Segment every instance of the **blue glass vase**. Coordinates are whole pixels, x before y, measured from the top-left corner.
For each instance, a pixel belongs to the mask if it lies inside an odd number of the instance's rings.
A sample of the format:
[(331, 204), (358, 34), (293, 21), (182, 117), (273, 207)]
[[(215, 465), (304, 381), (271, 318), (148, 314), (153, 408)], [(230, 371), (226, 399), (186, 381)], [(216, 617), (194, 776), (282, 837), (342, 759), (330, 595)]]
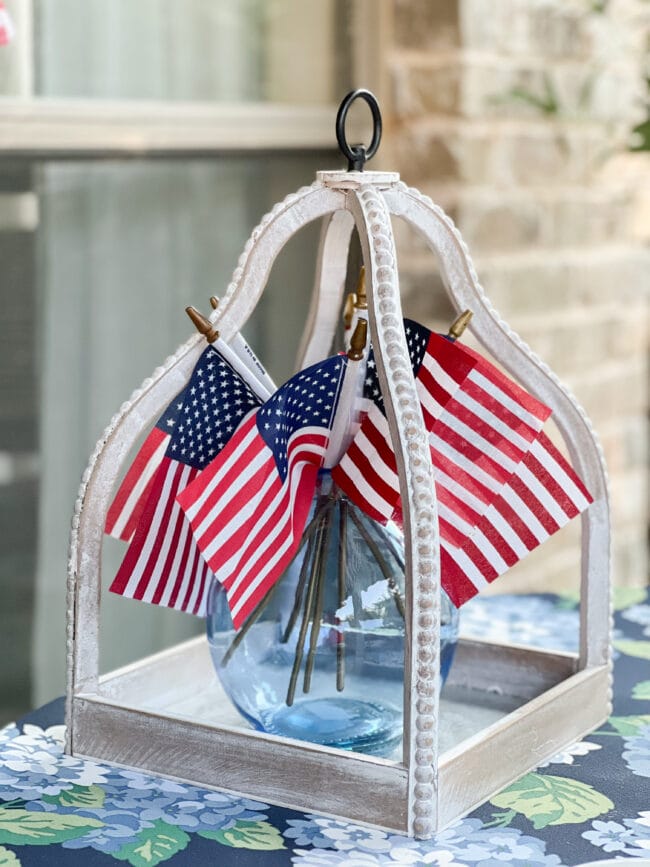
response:
[[(369, 518), (333, 486), (328, 472), (322, 472), (300, 549), (279, 581), (240, 630), (235, 632), (222, 586), (214, 579), (208, 602), (207, 634), (213, 662), (223, 688), (243, 716), (258, 730), (335, 747), (390, 757), (401, 742), (403, 726), (404, 620), (404, 547), (402, 534), (394, 524), (383, 526)], [(454, 655), (458, 632), (458, 613), (443, 590), (441, 602), (440, 660), (442, 682), (446, 677)]]

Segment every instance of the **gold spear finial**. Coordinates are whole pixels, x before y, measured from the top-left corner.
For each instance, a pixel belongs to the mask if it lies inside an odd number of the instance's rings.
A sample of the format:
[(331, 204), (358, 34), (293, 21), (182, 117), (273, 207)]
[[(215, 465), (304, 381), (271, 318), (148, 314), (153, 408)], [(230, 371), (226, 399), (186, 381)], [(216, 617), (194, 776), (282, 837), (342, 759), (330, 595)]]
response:
[(210, 298), (210, 303), (213, 310), (217, 309), (219, 305), (219, 298), (216, 296), (212, 295)]
[(208, 343), (213, 343), (219, 338), (219, 332), (209, 320), (200, 313), (197, 309), (192, 306), (186, 307), (186, 312), (199, 333), (203, 335)]
[(354, 305), (355, 309), (367, 309), (367, 300), (365, 286), (365, 267), (361, 266), (360, 272), (355, 294), (356, 296)]
[(454, 340), (459, 339), (462, 335), (467, 327), (474, 314), (468, 308), (453, 322), (448, 332), (448, 337)]
[(350, 328), (354, 314), (354, 310), (357, 299), (356, 293), (350, 291), (347, 295), (343, 311), (343, 323), (346, 330)]
[(368, 323), (365, 319), (360, 318), (351, 337), (350, 346), (347, 354), (349, 359), (355, 361), (362, 360), (366, 344)]

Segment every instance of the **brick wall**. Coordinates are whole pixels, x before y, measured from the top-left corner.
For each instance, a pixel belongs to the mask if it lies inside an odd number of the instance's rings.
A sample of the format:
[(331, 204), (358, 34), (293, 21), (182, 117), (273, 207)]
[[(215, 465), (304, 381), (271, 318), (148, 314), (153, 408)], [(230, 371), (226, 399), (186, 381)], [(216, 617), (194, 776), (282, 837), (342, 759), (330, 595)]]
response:
[[(643, 98), (641, 60), (648, 33), (648, 6), (634, 0), (612, 0), (605, 4), (574, 0), (390, 0), (391, 42), (386, 48), (390, 87), (387, 103), (391, 166), (407, 181), (433, 197), (454, 218), (470, 246), (482, 283), (502, 315), (572, 389), (598, 429), (609, 465), (613, 503), (615, 580), (623, 586), (647, 582), (649, 269), (648, 216), (635, 198), (642, 176), (648, 177), (648, 155), (622, 158), (630, 128), (636, 123)], [(574, 589), (577, 579), (578, 525), (566, 529), (501, 582), (502, 589)], [(435, 324), (451, 315), (437, 281), (432, 255), (406, 231), (398, 239), (406, 311)]]

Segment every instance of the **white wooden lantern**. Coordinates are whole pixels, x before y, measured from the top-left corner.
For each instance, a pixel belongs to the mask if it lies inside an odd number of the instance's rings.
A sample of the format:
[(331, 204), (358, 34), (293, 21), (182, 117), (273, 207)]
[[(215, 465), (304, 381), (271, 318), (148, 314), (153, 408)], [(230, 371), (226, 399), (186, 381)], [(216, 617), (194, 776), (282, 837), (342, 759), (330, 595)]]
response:
[[(68, 648), (67, 751), (252, 796), (286, 806), (332, 814), (425, 839), (605, 720), (610, 710), (609, 522), (606, 476), (601, 452), (587, 417), (561, 383), (497, 315), (480, 286), (465, 245), (450, 219), (429, 199), (406, 187), (395, 173), (319, 172), (317, 180), (277, 205), (252, 233), (214, 320), (226, 342), (241, 329), (258, 302), (277, 254), (297, 231), (313, 220), (324, 220), (314, 296), (301, 359), (308, 364), (328, 354), (339, 314), (352, 226), (357, 225), (365, 264), (371, 337), (399, 469), (407, 555), (407, 646), (405, 654), (403, 759), (395, 762), (255, 732), (239, 719), (216, 683), (205, 639), (198, 638), (104, 676), (98, 674), (102, 534), (110, 498), (122, 464), (139, 437), (183, 387), (205, 343), (195, 335), (159, 368), (118, 412), (98, 444), (83, 479), (73, 523), (68, 582)], [(483, 346), (529, 390), (551, 407), (575, 467), (595, 499), (582, 518), (582, 569), (579, 655), (476, 641), (460, 642), (450, 676), (455, 701), (439, 700), (439, 544), (433, 470), (403, 329), (391, 216), (401, 217), (417, 231), (436, 255), (454, 308), (473, 310), (472, 330)], [(501, 710), (485, 710), (485, 692), (502, 696)], [(465, 724), (459, 730), (459, 699)]]

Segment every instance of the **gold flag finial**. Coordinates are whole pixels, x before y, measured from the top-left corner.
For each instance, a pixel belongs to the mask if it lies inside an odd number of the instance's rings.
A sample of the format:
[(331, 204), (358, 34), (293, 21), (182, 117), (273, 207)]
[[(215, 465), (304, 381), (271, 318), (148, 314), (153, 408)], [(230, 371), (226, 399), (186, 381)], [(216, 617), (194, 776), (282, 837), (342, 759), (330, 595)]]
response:
[(219, 338), (219, 332), (209, 320), (200, 313), (197, 309), (192, 306), (186, 307), (186, 312), (199, 333), (203, 335), (208, 343), (213, 343)]
[(217, 309), (219, 305), (219, 298), (216, 296), (212, 295), (210, 298), (210, 303), (213, 310)]
[(453, 322), (448, 332), (448, 337), (455, 340), (460, 338), (469, 324), (470, 320), (472, 319), (473, 313), (468, 308)]
[(367, 339), (368, 322), (364, 319), (360, 317), (351, 338), (350, 345), (347, 355), (350, 360), (358, 361), (362, 360)]
[(356, 297), (354, 305), (355, 309), (367, 309), (367, 301), (365, 285), (365, 267), (361, 266), (360, 272), (356, 289)]
[(346, 330), (351, 327), (355, 307), (357, 299), (356, 293), (350, 291), (347, 295), (343, 311), (343, 323)]

